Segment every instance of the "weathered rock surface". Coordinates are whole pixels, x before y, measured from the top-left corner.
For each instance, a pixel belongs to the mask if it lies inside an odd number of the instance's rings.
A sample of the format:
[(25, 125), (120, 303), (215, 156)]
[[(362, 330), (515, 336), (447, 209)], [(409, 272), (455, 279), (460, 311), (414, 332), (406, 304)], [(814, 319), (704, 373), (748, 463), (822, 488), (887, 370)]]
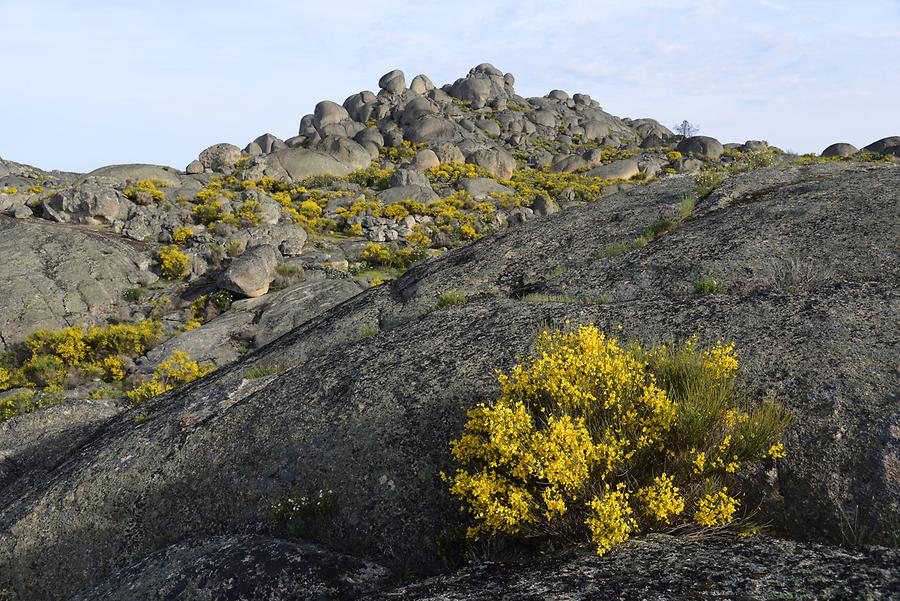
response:
[(413, 601), (443, 601), (454, 599), (473, 601), (503, 601), (592, 599), (661, 601), (676, 599), (736, 599), (771, 600), (792, 599), (813, 601), (852, 599), (895, 599), (900, 587), (900, 551), (884, 549), (852, 550), (778, 540), (760, 536), (739, 540), (688, 540), (656, 535), (629, 542), (602, 558), (586, 551), (543, 557), (521, 565), (482, 565), (407, 586), (390, 592), (362, 597), (368, 601), (398, 599)]
[(273, 245), (261, 244), (248, 249), (242, 254), (231, 262), (219, 279), (219, 287), (247, 297), (257, 297), (266, 294), (272, 281), (274, 280), (280, 253)]
[(376, 564), (328, 551), (310, 543), (282, 540), (257, 536), (233, 536), (188, 540), (159, 551), (134, 565), (119, 571), (96, 586), (72, 597), (69, 601), (170, 601), (194, 599), (214, 599), (218, 601), (319, 601), (325, 599), (352, 600), (383, 587), (388, 575), (387, 570)]
[(851, 144), (845, 143), (835, 143), (823, 150), (821, 154), (822, 157), (846, 157), (851, 156), (857, 153), (858, 149)]
[[(900, 516), (897, 467), (900, 448), (896, 371), (900, 317), (897, 201), (900, 168), (889, 165), (834, 163), (764, 170), (731, 177), (678, 228), (640, 249), (604, 257), (605, 246), (638, 236), (674, 209), (693, 182), (683, 177), (641, 187), (488, 237), (413, 268), (399, 279), (348, 300), (241, 360), (183, 389), (142, 404), (150, 419), (137, 426), (129, 412), (116, 417), (48, 477), (25, 487), (16, 482), (0, 491), (0, 585), (12, 587), (24, 600), (60, 596), (85, 588), (158, 548), (161, 531), (172, 541), (205, 534), (268, 531), (271, 504), (291, 490), (334, 490), (338, 509), (316, 536), (326, 544), (395, 566), (420, 570), (435, 566), (434, 539), (457, 516), (438, 472), (449, 467), (448, 443), (464, 422), (463, 408), (497, 395), (495, 374), (530, 349), (539, 325), (592, 322), (645, 342), (700, 333), (705, 339), (735, 340), (744, 366), (747, 392), (755, 397), (773, 393), (797, 414), (786, 441), (788, 455), (760, 485), (762, 508), (780, 531), (800, 539), (891, 543)], [(724, 295), (694, 295), (692, 282), (708, 274), (726, 282)], [(434, 313), (437, 295), (448, 290), (464, 290), (471, 298), (466, 304)], [(280, 364), (284, 370), (263, 380), (245, 380), (243, 374), (261, 362)], [(584, 299), (584, 303), (525, 302), (518, 299), (530, 292)], [(381, 331), (375, 337), (362, 337), (363, 327)], [(611, 296), (608, 305), (593, 302), (601, 293)]]
[(72, 323), (97, 321), (113, 314), (122, 297), (122, 291), (138, 281), (150, 261), (135, 248), (113, 237), (86, 228), (16, 220), (0, 216), (0, 267), (0, 281), (4, 281), (4, 291), (0, 298), (0, 351), (7, 350), (12, 343), (21, 341), (30, 332), (39, 328), (61, 328)]

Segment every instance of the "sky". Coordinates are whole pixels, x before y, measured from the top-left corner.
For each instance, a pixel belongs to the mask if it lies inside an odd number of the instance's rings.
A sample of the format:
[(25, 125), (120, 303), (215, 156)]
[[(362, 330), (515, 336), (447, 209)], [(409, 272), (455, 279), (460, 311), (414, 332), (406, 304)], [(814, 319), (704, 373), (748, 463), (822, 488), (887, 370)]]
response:
[(900, 0), (813, 1), (799, 0), (545, 0), (424, 2), (231, 0), (202, 1), (0, 0), (2, 79), (0, 90), (0, 157), (44, 168), (83, 172), (112, 163), (153, 163), (182, 168), (213, 143), (230, 142), (241, 147), (267, 131), (284, 139), (296, 135), (300, 118), (324, 98), (338, 102), (363, 89), (376, 91), (379, 77), (394, 67), (404, 70), (407, 82), (422, 72), (438, 85), (451, 82), (486, 61), (516, 76), (516, 91), (523, 96), (543, 96), (553, 89), (591, 94), (608, 112), (623, 117), (653, 117), (669, 127), (685, 119), (700, 126), (700, 132), (730, 143), (760, 138), (791, 152), (818, 152), (833, 142), (849, 142), (859, 147), (900, 131)]

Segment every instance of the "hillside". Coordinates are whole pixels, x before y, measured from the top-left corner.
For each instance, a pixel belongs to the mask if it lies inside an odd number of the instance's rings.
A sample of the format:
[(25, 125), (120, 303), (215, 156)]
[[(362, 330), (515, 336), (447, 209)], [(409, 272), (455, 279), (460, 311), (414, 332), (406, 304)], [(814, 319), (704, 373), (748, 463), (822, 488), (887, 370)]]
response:
[[(243, 149), (221, 144), (206, 150), (184, 170), (136, 165), (104, 167), (88, 175), (47, 172), (5, 161), (0, 167), (0, 246), (8, 294), (0, 298), (0, 336), (9, 420), (0, 421), (0, 586), (22, 599), (244, 598), (476, 598), (484, 588), (509, 599), (590, 597), (699, 598), (740, 594), (756, 598), (889, 598), (899, 584), (900, 492), (900, 313), (899, 138), (886, 138), (863, 150), (831, 146), (821, 157), (793, 157), (760, 141), (723, 145), (709, 137), (680, 138), (654, 120), (614, 118), (586, 95), (554, 91), (544, 98), (519, 98), (512, 76), (482, 64), (453, 84), (438, 88), (422, 75), (407, 83), (399, 71), (384, 75), (378, 95), (364, 91), (339, 105), (325, 101), (301, 120), (299, 136), (285, 140), (263, 135)], [(689, 338), (734, 341), (742, 366), (741, 386), (751, 398), (778, 397), (795, 416), (784, 440), (786, 457), (742, 475), (771, 537), (645, 537), (601, 558), (576, 550), (527, 560), (523, 567), (473, 566), (413, 584), (399, 582), (446, 570), (442, 536), (462, 519), (439, 473), (452, 469), (449, 442), (462, 430), (466, 409), (497, 397), (497, 374), (531, 352), (540, 329), (587, 323), (645, 345)], [(37, 358), (34, 332), (82, 324), (138, 326), (149, 319), (160, 324), (141, 350), (122, 355), (120, 378), (97, 357), (93, 372), (55, 350)], [(179, 349), (200, 363), (194, 382), (138, 403), (123, 397)], [(296, 493), (331, 498), (334, 506), (297, 536), (271, 517), (276, 502)]]

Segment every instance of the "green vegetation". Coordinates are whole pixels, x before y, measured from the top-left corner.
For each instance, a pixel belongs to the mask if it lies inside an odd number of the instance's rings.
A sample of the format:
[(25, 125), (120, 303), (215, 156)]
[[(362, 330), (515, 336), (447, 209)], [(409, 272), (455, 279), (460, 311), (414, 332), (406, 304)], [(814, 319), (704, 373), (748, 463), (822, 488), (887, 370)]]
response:
[(315, 527), (317, 522), (329, 516), (335, 511), (337, 503), (334, 494), (330, 491), (321, 490), (316, 493), (308, 496), (297, 492), (293, 492), (277, 501), (273, 506), (271, 512), (271, 519), (280, 525), (291, 537), (304, 538), (310, 535)]
[(152, 377), (137, 387), (127, 392), (126, 396), (131, 402), (132, 406), (137, 405), (148, 399), (196, 380), (212, 370), (212, 366), (200, 364), (190, 358), (189, 354), (183, 351), (176, 350), (156, 368)]
[(435, 308), (439, 310), (467, 303), (468, 297), (461, 292), (454, 290), (450, 291), (447, 291), (439, 295), (436, 302)]
[(159, 252), (160, 270), (164, 278), (170, 280), (174, 280), (182, 278), (188, 274), (190, 269), (189, 256), (174, 245), (161, 248)]
[(129, 200), (136, 201), (140, 200), (140, 196), (144, 195), (154, 201), (162, 201), (166, 198), (165, 194), (161, 189), (167, 188), (168, 184), (164, 181), (156, 179), (151, 179), (147, 180), (139, 180), (127, 186), (122, 192)]
[(284, 369), (282, 365), (276, 362), (262, 362), (254, 366), (246, 371), (243, 376), (245, 380), (250, 380), (262, 378), (277, 374)]
[[(149, 320), (133, 324), (120, 324), (105, 326), (73, 326), (60, 330), (38, 330), (26, 337), (25, 341), (0, 357), (0, 392), (15, 388), (42, 389), (49, 393), (59, 392), (66, 388), (97, 379), (110, 383), (121, 381), (125, 376), (124, 359), (140, 356), (160, 341), (162, 333), (161, 323)], [(38, 402), (47, 403), (46, 395), (33, 396), (34, 390), (29, 390), (27, 396), (23, 393), (4, 400), (3, 416), (9, 417), (17, 412), (33, 410)]]
[(722, 282), (710, 276), (705, 276), (694, 282), (694, 292), (698, 294), (720, 294), (724, 292), (725, 288)]
[(774, 401), (754, 405), (739, 393), (735, 382), (739, 364), (732, 345), (701, 346), (696, 339), (644, 349), (636, 343), (623, 345), (588, 325), (569, 331), (545, 331), (538, 337), (534, 356), (525, 358), (508, 373), (499, 375), (500, 394), (496, 401), (470, 409), (464, 433), (450, 444), (459, 469), (443, 476), (473, 522), (466, 535), (471, 541), (498, 534), (526, 537), (543, 536), (559, 540), (590, 540), (601, 555), (638, 533), (669, 530), (676, 526), (699, 529), (732, 525), (740, 514), (739, 477), (752, 464), (785, 456), (779, 437), (790, 420), (784, 409)]
[(360, 329), (360, 335), (361, 339), (368, 339), (374, 337), (378, 335), (380, 331), (379, 327), (377, 325), (373, 325), (365, 324)]

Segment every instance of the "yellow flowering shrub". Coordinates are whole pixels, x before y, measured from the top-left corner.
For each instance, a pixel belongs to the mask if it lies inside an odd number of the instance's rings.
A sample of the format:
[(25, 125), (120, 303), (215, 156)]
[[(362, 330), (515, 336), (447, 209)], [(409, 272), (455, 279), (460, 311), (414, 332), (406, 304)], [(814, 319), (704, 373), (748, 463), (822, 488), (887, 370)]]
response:
[(174, 229), (172, 233), (172, 237), (174, 244), (181, 245), (185, 244), (190, 237), (193, 236), (193, 230), (189, 227), (185, 226), (181, 226)]
[(189, 272), (189, 256), (174, 245), (161, 248), (159, 252), (160, 270), (164, 278), (171, 280), (182, 278)]
[(33, 388), (43, 388), (47, 391), (60, 391), (67, 385), (100, 378), (108, 382), (124, 379), (126, 372), (123, 358), (139, 356), (158, 343), (162, 335), (162, 327), (159, 322), (148, 320), (133, 324), (117, 324), (105, 326), (72, 326), (59, 330), (38, 330), (32, 333), (12, 352), (0, 358), (4, 363), (0, 367), (0, 391), (18, 387)]
[(189, 354), (183, 351), (176, 350), (154, 370), (153, 377), (142, 384), (126, 393), (127, 398), (131, 401), (132, 405), (136, 405), (148, 399), (198, 379), (212, 370), (212, 366), (200, 364), (192, 360)]
[(248, 199), (239, 205), (235, 212), (235, 216), (244, 227), (256, 227), (260, 225), (262, 220), (261, 206), (258, 200), (252, 199)]
[(123, 190), (123, 194), (129, 199), (135, 201), (139, 192), (146, 192), (154, 201), (161, 201), (165, 199), (165, 193), (159, 189), (167, 187), (167, 183), (163, 181), (155, 179), (149, 180), (139, 180), (129, 185)]
[(538, 336), (535, 353), (498, 377), (500, 395), (494, 402), (470, 409), (464, 433), (450, 443), (451, 454), (459, 466), (454, 474), (444, 474), (452, 493), (474, 521), (467, 534), (471, 540), (496, 533), (527, 535), (581, 532), (602, 554), (636, 533), (669, 528), (691, 522), (699, 526), (719, 526), (731, 522), (740, 502), (728, 495), (725, 483), (734, 480), (740, 468), (752, 462), (784, 456), (779, 437), (789, 421), (786, 412), (773, 401), (753, 406), (734, 390), (738, 364), (733, 344), (702, 345), (694, 338), (679, 344), (667, 344), (645, 349), (636, 343), (624, 344), (589, 325), (565, 331), (544, 331)]

